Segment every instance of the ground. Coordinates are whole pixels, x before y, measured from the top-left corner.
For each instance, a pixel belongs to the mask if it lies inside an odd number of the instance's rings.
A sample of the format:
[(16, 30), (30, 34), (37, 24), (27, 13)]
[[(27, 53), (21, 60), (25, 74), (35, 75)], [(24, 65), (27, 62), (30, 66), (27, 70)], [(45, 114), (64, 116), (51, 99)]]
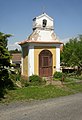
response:
[(0, 105), (0, 120), (20, 120), (18, 119), (23, 120), (82, 120), (82, 93), (78, 93), (78, 94), (71, 95), (63, 97), (56, 98), (52, 99), (43, 100), (39, 101), (24, 102), (18, 102), (12, 103), (5, 105)]

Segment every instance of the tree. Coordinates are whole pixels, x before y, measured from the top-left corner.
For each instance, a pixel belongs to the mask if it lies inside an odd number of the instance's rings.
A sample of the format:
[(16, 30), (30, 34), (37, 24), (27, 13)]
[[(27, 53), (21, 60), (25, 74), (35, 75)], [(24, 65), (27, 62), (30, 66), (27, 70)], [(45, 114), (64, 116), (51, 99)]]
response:
[(11, 55), (14, 53), (21, 53), (21, 50), (19, 50), (16, 48), (15, 50), (11, 50), (9, 51)]
[(69, 42), (68, 42), (64, 45), (63, 52), (61, 54), (61, 61), (64, 65), (65, 66), (70, 66), (75, 67), (76, 65), (79, 69), (80, 68), (81, 71), (82, 67), (82, 35), (80, 35), (77, 37), (69, 40)]
[(5, 34), (1, 32), (0, 33), (0, 46), (4, 46), (2, 47), (7, 48), (7, 46), (8, 38), (12, 36), (11, 34)]
[(5, 34), (0, 32), (0, 97), (3, 97), (4, 95), (4, 91), (5, 87), (11, 86), (9, 85), (12, 84), (12, 83), (9, 78), (9, 74), (7, 69), (5, 68), (9, 66), (10, 66), (10, 55), (8, 51), (7, 46), (8, 38), (12, 35), (8, 34)]
[(9, 34), (5, 34), (0, 32), (0, 70), (3, 66), (3, 69), (5, 65), (7, 68), (10, 64), (10, 55), (7, 49), (7, 45), (8, 39), (11, 35)]

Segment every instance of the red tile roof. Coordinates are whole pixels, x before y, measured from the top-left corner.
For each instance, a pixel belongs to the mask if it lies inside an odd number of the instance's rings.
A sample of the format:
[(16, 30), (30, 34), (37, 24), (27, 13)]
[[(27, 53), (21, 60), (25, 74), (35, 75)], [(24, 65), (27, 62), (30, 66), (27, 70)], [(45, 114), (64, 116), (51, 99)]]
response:
[(19, 45), (22, 45), (26, 43), (34, 43), (38, 44), (36, 43), (43, 44), (63, 44), (63, 42), (57, 41), (50, 41), (52, 42), (48, 41), (50, 42), (46, 41), (48, 42), (42, 41), (37, 41), (33, 40), (35, 41), (31, 40), (25, 40), (21, 42), (19, 42)]

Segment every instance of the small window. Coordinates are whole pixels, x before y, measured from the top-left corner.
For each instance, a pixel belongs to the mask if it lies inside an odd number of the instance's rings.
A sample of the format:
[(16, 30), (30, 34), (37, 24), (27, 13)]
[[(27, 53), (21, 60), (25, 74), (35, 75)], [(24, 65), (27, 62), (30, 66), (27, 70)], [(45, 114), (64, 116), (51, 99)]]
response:
[(43, 21), (43, 27), (46, 27), (47, 23), (47, 20), (45, 18)]

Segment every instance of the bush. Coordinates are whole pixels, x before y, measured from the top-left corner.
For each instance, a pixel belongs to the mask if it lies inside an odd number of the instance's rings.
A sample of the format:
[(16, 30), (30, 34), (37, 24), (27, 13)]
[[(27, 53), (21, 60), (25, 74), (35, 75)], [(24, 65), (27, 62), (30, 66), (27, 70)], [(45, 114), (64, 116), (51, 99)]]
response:
[(0, 71), (0, 77), (1, 75), (0, 82), (2, 82), (1, 87), (2, 85), (3, 90), (5, 88), (9, 89), (14, 87), (14, 85), (11, 79), (10, 78), (9, 73), (7, 69), (2, 69), (4, 70)]
[(29, 82), (37, 82), (35, 81), (41, 82), (42, 78), (37, 75), (31, 75), (33, 76), (29, 76)]
[(5, 92), (6, 94), (6, 89), (13, 89), (14, 88), (14, 84), (12, 80), (10, 78), (9, 73), (7, 69), (4, 69), (0, 70), (0, 98), (4, 98)]
[(40, 76), (36, 75), (31, 75), (33, 76), (29, 76), (29, 79), (30, 85), (41, 85), (45, 84), (45, 82)]
[(31, 75), (33, 76), (29, 76), (28, 80), (27, 77), (28, 76), (21, 76), (21, 80), (20, 80), (22, 87), (34, 86), (43, 85), (47, 82), (39, 76), (37, 75)]
[(55, 72), (53, 76), (54, 78), (58, 79), (62, 79), (62, 77), (63, 73), (61, 72)]

